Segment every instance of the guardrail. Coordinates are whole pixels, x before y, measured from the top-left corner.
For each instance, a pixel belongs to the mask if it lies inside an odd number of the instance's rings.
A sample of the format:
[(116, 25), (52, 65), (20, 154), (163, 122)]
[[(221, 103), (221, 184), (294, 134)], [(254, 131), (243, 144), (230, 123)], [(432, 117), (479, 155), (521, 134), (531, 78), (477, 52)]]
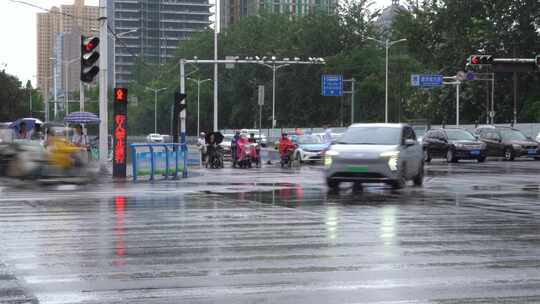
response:
[[(154, 180), (156, 175), (162, 173), (165, 179), (171, 177), (174, 179), (178, 178), (178, 173), (182, 171), (182, 177), (187, 178), (187, 157), (188, 153), (187, 144), (173, 143), (131, 143), (133, 181), (136, 181), (139, 175), (149, 175), (149, 180)], [(172, 159), (174, 167), (170, 168)], [(148, 151), (141, 151), (145, 149)]]

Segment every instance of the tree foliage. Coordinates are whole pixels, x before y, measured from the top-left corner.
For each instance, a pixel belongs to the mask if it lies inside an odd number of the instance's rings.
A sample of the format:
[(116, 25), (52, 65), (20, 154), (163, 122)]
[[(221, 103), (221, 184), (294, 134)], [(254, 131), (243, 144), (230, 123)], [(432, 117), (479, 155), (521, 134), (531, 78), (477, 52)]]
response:
[(21, 81), (16, 77), (5, 72), (3, 69), (0, 73), (0, 122), (7, 122), (15, 120), (22, 117), (26, 117), (30, 116), (30, 101), (32, 101), (32, 109), (33, 115), (42, 118), (44, 116), (39, 112), (43, 109), (43, 105), (40, 94), (32, 87), (30, 82), (27, 82), (26, 86), (22, 86)]
[[(382, 40), (407, 38), (407, 43), (396, 44), (390, 48), (389, 71), (389, 105), (390, 121), (404, 121), (416, 119), (429, 119), (432, 123), (451, 122), (455, 119), (455, 89), (452, 85), (440, 89), (424, 90), (410, 87), (410, 75), (416, 73), (440, 73), (450, 77), (465, 69), (465, 60), (471, 54), (483, 52), (500, 57), (531, 57), (540, 52), (537, 42), (539, 37), (539, 5), (536, 1), (450, 0), (410, 0), (397, 13), (387, 37), (380, 32), (377, 21), (380, 12), (374, 9), (369, 0), (343, 1), (337, 13), (332, 15), (317, 13), (302, 17), (266, 14), (245, 18), (219, 34), (219, 57), (234, 56), (291, 58), (325, 57), (327, 65), (292, 65), (278, 69), (276, 81), (276, 118), (279, 127), (318, 126), (323, 124), (346, 125), (350, 122), (350, 97), (321, 97), (320, 78), (323, 73), (337, 73), (356, 80), (355, 120), (369, 122), (384, 120), (385, 78), (385, 52), (384, 47), (366, 38), (371, 36)], [(153, 131), (154, 95), (147, 88), (167, 88), (158, 98), (158, 132), (168, 133), (170, 129), (170, 109), (174, 92), (179, 86), (178, 62), (182, 58), (213, 59), (213, 31), (208, 29), (179, 44), (173, 59), (167, 65), (153, 66), (141, 60), (136, 68), (136, 78), (130, 86), (130, 96), (138, 96), (138, 104), (130, 106), (130, 123), (132, 132), (139, 134)], [(271, 126), (272, 100), (272, 70), (266, 66), (254, 64), (242, 64), (230, 69), (219, 66), (219, 128), (241, 128), (258, 126), (257, 86), (264, 85), (266, 98), (262, 113), (262, 128)], [(518, 73), (518, 104), (519, 120), (536, 121), (540, 118), (540, 91), (538, 87), (539, 73)], [(486, 82), (463, 83), (461, 96), (463, 122), (485, 121)], [(498, 122), (507, 122), (512, 118), (513, 96), (512, 74), (497, 73), (496, 78), (495, 100)], [(201, 85), (200, 104), (201, 130), (211, 130), (213, 119), (213, 81)], [(197, 113), (197, 87), (193, 81), (187, 81), (188, 105), (188, 129), (192, 135), (196, 130)], [(187, 65), (187, 73), (194, 79), (213, 78), (213, 65)]]

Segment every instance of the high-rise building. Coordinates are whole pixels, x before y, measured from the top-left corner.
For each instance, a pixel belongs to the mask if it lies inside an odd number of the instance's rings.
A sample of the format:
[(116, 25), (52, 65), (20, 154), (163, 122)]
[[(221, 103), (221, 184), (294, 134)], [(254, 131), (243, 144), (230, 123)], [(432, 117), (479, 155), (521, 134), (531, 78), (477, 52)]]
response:
[[(98, 7), (94, 6), (85, 6), (84, 0), (75, 0), (74, 5), (63, 5), (59, 8), (55, 7), (51, 8), (48, 13), (37, 13), (37, 86), (43, 90), (53, 93), (53, 66), (57, 65), (57, 92), (65, 92), (65, 83), (68, 83), (68, 92), (78, 90), (79, 86), (79, 81), (80, 65), (74, 60), (80, 57), (80, 35), (95, 35), (99, 32), (98, 11)], [(68, 75), (68, 81), (64, 78)], [(67, 74), (65, 70), (67, 66)]]
[(56, 64), (52, 61), (53, 53), (55, 47), (56, 35), (60, 30), (60, 10), (54, 6), (48, 13), (38, 13), (37, 16), (37, 87), (52, 93), (53, 73), (53, 65)]
[(133, 67), (138, 58), (152, 64), (163, 64), (174, 55), (175, 50), (181, 41), (189, 39), (193, 33), (202, 31), (209, 26), (210, 6), (207, 0), (109, 0), (108, 5), (112, 6), (114, 14), (112, 18), (117, 38), (114, 42), (115, 48), (115, 74), (117, 86), (127, 86), (132, 77)]
[(278, 14), (284, 14), (292, 16), (302, 16), (317, 12), (333, 13), (337, 8), (337, 0), (220, 0), (220, 24), (222, 29), (223, 29), (238, 22), (244, 17), (257, 15), (263, 12)]

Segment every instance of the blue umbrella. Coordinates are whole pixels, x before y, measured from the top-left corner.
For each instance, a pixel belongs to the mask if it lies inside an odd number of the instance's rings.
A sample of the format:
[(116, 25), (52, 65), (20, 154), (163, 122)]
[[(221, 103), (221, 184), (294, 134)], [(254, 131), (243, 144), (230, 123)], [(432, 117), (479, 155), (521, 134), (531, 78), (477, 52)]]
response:
[(44, 123), (40, 120), (36, 118), (20, 118), (13, 122), (9, 125), (9, 128), (13, 128), (18, 130), (21, 123), (24, 122), (26, 125), (28, 129), (32, 129), (36, 123), (37, 124), (40, 125)]
[(65, 123), (76, 124), (96, 124), (100, 123), (100, 119), (94, 113), (88, 112), (72, 112), (65, 117), (64, 120)]

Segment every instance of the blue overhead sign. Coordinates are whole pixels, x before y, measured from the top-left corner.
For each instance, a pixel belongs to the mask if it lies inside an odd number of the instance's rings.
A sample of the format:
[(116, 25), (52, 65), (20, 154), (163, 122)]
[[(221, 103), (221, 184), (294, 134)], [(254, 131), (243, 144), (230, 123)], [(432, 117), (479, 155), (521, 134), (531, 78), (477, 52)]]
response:
[(412, 74), (411, 77), (411, 86), (422, 87), (442, 87), (443, 85), (443, 75), (420, 74)]
[(321, 91), (322, 96), (342, 96), (343, 94), (343, 76), (341, 75), (328, 75), (324, 74), (326, 75), (322, 75), (322, 81), (321, 85), (322, 89), (322, 93)]

